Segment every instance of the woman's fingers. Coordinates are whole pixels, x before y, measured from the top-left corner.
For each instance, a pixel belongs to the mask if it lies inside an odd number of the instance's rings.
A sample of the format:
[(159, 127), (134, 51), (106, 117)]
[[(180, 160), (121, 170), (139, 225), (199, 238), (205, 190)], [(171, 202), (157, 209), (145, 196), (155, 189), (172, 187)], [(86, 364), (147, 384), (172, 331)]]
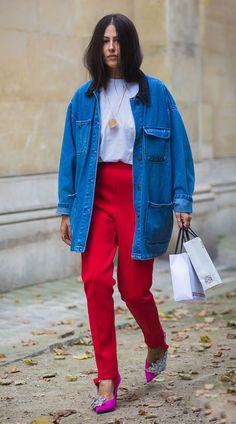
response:
[(177, 224), (179, 228), (182, 228), (183, 224), (185, 227), (189, 227), (192, 217), (190, 213), (178, 212), (175, 213), (176, 216)]
[(69, 245), (71, 244), (71, 238), (70, 223), (69, 216), (63, 216), (62, 218), (60, 230), (61, 236), (62, 241)]

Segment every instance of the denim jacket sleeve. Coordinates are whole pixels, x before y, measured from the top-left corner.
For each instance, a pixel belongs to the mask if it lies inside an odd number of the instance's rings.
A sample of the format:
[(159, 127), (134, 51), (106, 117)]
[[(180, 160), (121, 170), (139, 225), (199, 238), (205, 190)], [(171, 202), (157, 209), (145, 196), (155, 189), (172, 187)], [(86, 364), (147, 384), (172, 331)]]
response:
[(67, 109), (65, 124), (60, 157), (58, 179), (58, 196), (59, 200), (58, 205), (56, 211), (57, 214), (61, 214), (70, 215), (70, 207), (74, 196), (75, 168), (76, 155), (75, 150), (75, 121), (72, 112), (72, 104), (71, 101)]
[(192, 213), (192, 196), (194, 189), (194, 167), (191, 149), (188, 137), (182, 117), (173, 97), (166, 87), (168, 107), (170, 112), (171, 128), (171, 149), (172, 171), (172, 191), (173, 207), (175, 212), (181, 212)]

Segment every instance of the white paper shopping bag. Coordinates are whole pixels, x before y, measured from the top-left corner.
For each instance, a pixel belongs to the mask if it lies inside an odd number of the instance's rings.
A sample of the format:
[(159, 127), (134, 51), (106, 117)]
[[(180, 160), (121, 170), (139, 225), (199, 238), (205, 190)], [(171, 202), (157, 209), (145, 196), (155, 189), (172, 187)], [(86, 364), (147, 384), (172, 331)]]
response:
[(172, 282), (174, 296), (174, 300), (180, 302), (190, 302), (205, 301), (205, 294), (201, 284), (188, 257), (187, 253), (182, 253), (185, 232), (185, 228), (181, 228), (180, 227), (175, 250), (175, 253), (170, 255), (169, 256), (170, 269)]
[(200, 282), (198, 278), (188, 257), (187, 253), (182, 253), (169, 255), (170, 268), (171, 274), (172, 284), (173, 288), (174, 300), (177, 301), (187, 303), (185, 302), (190, 302), (205, 301), (205, 296), (204, 291)]
[(189, 257), (199, 279), (205, 291), (206, 290), (215, 286), (223, 283), (208, 253), (201, 239), (198, 236), (194, 238), (183, 243), (185, 249)]
[[(200, 281), (204, 290), (206, 290), (223, 283), (202, 241), (200, 237), (198, 237), (196, 233), (189, 227), (187, 230), (185, 227), (185, 234), (184, 238), (188, 240), (183, 243), (184, 247), (186, 251)], [(195, 237), (190, 240), (189, 234)]]

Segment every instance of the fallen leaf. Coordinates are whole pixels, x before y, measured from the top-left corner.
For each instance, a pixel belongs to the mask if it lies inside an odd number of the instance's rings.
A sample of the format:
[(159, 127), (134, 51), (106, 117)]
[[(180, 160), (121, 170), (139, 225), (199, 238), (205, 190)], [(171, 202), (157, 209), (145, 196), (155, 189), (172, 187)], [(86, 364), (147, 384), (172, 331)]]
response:
[(70, 353), (64, 349), (57, 348), (53, 348), (53, 352), (54, 352), (58, 355), (64, 355), (62, 356), (66, 355), (70, 355)]
[(36, 418), (29, 424), (53, 424), (52, 422), (47, 419), (47, 417), (43, 416), (41, 416)]
[(70, 375), (72, 374), (68, 374), (64, 376), (65, 380), (71, 382), (79, 380), (78, 379), (78, 377), (76, 376)]
[(196, 413), (197, 412), (201, 412), (202, 410), (202, 408), (200, 407), (192, 407), (192, 412)]
[(30, 346), (38, 344), (39, 342), (36, 340), (28, 339), (30, 340), (21, 340), (22, 345), (25, 346)]
[(185, 332), (181, 331), (179, 332), (174, 336), (174, 340), (177, 341), (182, 341), (190, 337), (189, 336), (186, 332)]
[(189, 374), (181, 373), (179, 373), (179, 377), (183, 380), (192, 380), (193, 377)]
[(71, 325), (75, 323), (75, 320), (73, 319), (65, 319), (61, 321), (58, 323), (61, 325)]
[(67, 305), (66, 308), (69, 309), (74, 309), (78, 307), (76, 304), (74, 305)]
[(212, 410), (211, 409), (207, 409), (204, 413), (205, 416), (207, 416), (211, 414), (212, 412)]
[(227, 394), (236, 394), (236, 388), (234, 387), (228, 387), (227, 390)]
[(212, 356), (216, 357), (220, 357), (224, 354), (223, 353), (222, 351), (218, 351), (212, 354), (214, 355)]
[(236, 334), (234, 333), (227, 333), (227, 339), (235, 339), (236, 338)]
[(231, 321), (227, 321), (227, 327), (236, 328), (236, 321), (230, 320)]
[(71, 336), (75, 334), (74, 331), (71, 331), (64, 333), (59, 336), (59, 338), (65, 338)]
[(15, 398), (12, 396), (2, 396), (4, 397), (0, 397), (0, 400), (11, 400)]
[(49, 335), (56, 334), (57, 332), (56, 330), (44, 329), (42, 330), (32, 330), (31, 333), (33, 335)]
[(227, 383), (229, 382), (233, 384), (236, 382), (236, 378), (235, 371), (233, 370), (231, 371), (230, 371), (221, 376), (221, 378), (220, 378), (222, 382), (227, 382)]
[(12, 380), (6, 379), (4, 379), (0, 378), (0, 385), (10, 385), (12, 382)]
[(49, 379), (54, 377), (58, 374), (56, 373), (49, 373), (45, 374), (41, 377), (44, 379)]
[(183, 396), (170, 396), (166, 399), (166, 403), (167, 402), (171, 404), (175, 402), (183, 399)]
[(162, 391), (161, 393), (160, 391), (160, 395), (165, 401), (168, 397), (173, 396), (174, 396), (174, 393), (170, 391)]
[(128, 312), (128, 309), (126, 307), (122, 306), (117, 306), (115, 309), (115, 313), (118, 314), (123, 314)]
[(204, 384), (204, 389), (208, 390), (212, 390), (214, 388), (214, 384), (206, 383), (208, 384)]
[(213, 318), (215, 317), (204, 317), (204, 322), (209, 323), (213, 323), (215, 319)]
[(37, 365), (38, 363), (38, 361), (32, 358), (27, 358), (23, 359), (23, 362), (27, 365)]
[(203, 343), (211, 343), (211, 338), (210, 336), (205, 334), (206, 335), (200, 335), (200, 342)]
[(159, 417), (158, 416), (158, 415), (151, 413), (147, 412), (145, 416), (145, 419), (150, 419)]
[(189, 374), (194, 375), (198, 375), (199, 373), (199, 372), (195, 370), (191, 370), (190, 369)]
[(88, 375), (92, 374), (96, 374), (97, 373), (97, 369), (91, 369), (84, 371), (83, 374)]
[[(174, 314), (176, 317), (180, 317), (188, 315), (190, 312), (188, 309), (180, 308), (178, 310), (177, 308), (174, 312)], [(168, 299), (170, 297), (169, 295)]]
[(197, 331), (205, 327), (205, 324), (203, 323), (197, 323), (193, 325), (192, 324), (192, 328)]
[(57, 423), (60, 419), (62, 417), (66, 417), (72, 415), (70, 414), (74, 414), (78, 412), (77, 411), (72, 409), (68, 409), (66, 410), (62, 410), (55, 413), (50, 413), (50, 415), (53, 415), (52, 421), (53, 419), (53, 423)]
[(197, 316), (201, 317), (205, 317), (210, 314), (209, 313), (207, 310), (202, 310), (196, 314), (198, 315)]
[(232, 290), (232, 291), (226, 293), (225, 296), (227, 298), (235, 297), (236, 295), (236, 290)]
[(151, 401), (150, 403), (148, 402), (145, 403), (145, 407), (146, 406), (149, 408), (158, 408), (164, 405), (165, 403), (165, 401), (157, 402)]
[(171, 313), (167, 313), (160, 311), (159, 311), (159, 316), (164, 319), (171, 319), (176, 318), (173, 316), (175, 315)]
[(198, 397), (205, 394), (205, 390), (201, 389), (199, 389), (195, 391), (195, 396)]
[(9, 372), (12, 373), (16, 373), (21, 371), (15, 366), (12, 367), (12, 369), (11, 367)]
[(54, 360), (64, 360), (67, 358), (65, 356), (59, 355), (55, 355), (54, 358)]
[(221, 350), (227, 350), (225, 351), (230, 350), (232, 349), (227, 345), (223, 345), (219, 344), (218, 346), (219, 346)]
[(62, 356), (66, 355), (70, 355), (70, 351), (69, 353), (68, 350), (59, 348), (57, 347), (55, 347), (51, 350), (54, 352), (58, 355), (64, 355)]
[(85, 336), (84, 337), (80, 337), (79, 339), (74, 342), (73, 341), (73, 345), (92, 345), (92, 341), (91, 337)]
[(93, 357), (93, 353), (89, 351), (84, 352), (83, 354), (77, 355), (73, 355), (74, 360), (75, 359), (82, 360), (86, 359), (91, 358)]
[(14, 385), (22, 385), (26, 384), (26, 381), (24, 380), (15, 380)]
[(177, 371), (166, 371), (165, 374), (169, 376), (174, 376), (178, 375)]
[(6, 358), (6, 355), (2, 353), (0, 353), (0, 358)]
[(138, 414), (141, 416), (145, 416), (147, 413), (145, 410), (141, 409), (138, 411)]

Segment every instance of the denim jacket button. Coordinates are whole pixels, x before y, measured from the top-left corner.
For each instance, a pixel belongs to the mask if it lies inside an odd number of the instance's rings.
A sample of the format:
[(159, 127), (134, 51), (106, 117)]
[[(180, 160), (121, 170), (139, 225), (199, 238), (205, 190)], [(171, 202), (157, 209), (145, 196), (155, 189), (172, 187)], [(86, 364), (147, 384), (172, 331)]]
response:
[(137, 158), (138, 161), (141, 161), (142, 159), (142, 155), (138, 155)]

